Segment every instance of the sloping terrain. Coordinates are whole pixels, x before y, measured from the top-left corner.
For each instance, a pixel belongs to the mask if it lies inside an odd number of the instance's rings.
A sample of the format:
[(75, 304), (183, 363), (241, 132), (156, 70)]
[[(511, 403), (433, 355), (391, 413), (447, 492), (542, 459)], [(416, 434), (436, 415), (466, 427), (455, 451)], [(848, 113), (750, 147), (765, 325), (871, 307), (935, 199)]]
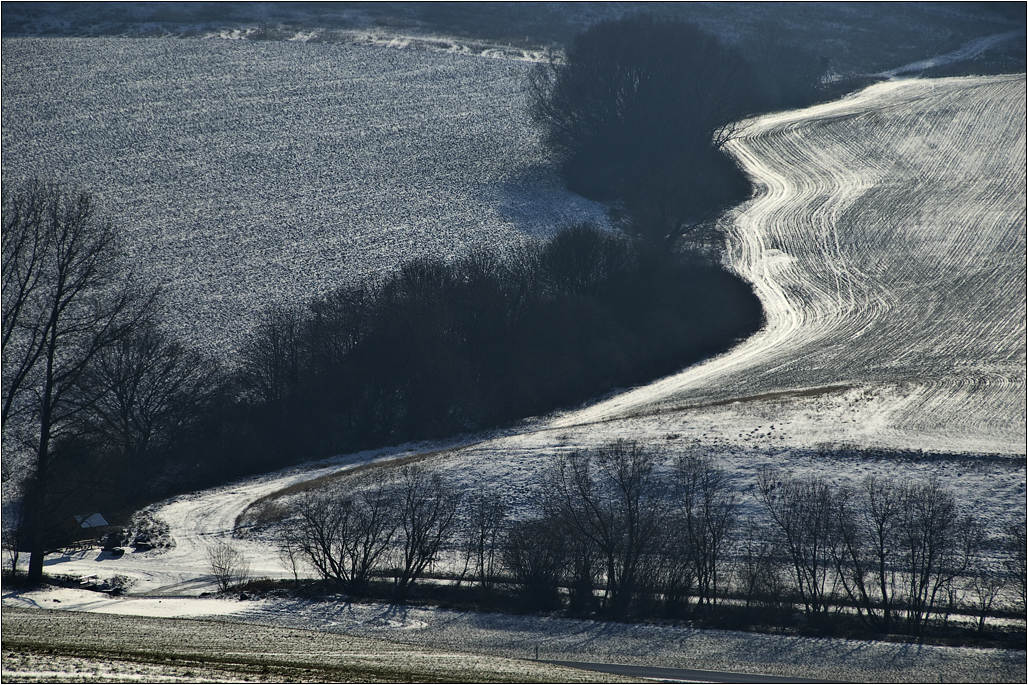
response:
[(167, 39), (4, 39), (2, 45), (4, 182), (38, 176), (81, 184), (101, 197), (104, 209), (124, 231), (133, 268), (164, 288), (168, 310), (164, 321), (184, 338), (228, 360), (264, 306), (295, 305), (352, 281), (372, 279), (416, 257), (455, 257), (482, 245), (495, 247), (550, 234), (565, 225), (585, 220), (606, 221), (602, 207), (565, 191), (530, 126), (523, 96), (524, 61), (364, 45)]
[(756, 285), (769, 319), (765, 330), (728, 354), (656, 384), (591, 407), (560, 420), (565, 425), (639, 413), (829, 387), (859, 389), (860, 426), (840, 437), (869, 446), (975, 452), (1025, 453), (1025, 81), (1023, 76), (884, 83), (841, 102), (754, 120), (730, 149), (759, 186), (757, 197), (730, 217), (730, 261), (736, 270)]
[[(326, 681), (395, 681), (442, 680), (446, 682), (526, 681), (531, 682), (611, 682), (617, 677), (551, 667), (533, 659), (627, 664), (735, 672), (722, 682), (774, 682), (773, 677), (856, 682), (1024, 682), (1024, 652), (855, 640), (822, 639), (693, 629), (675, 626), (614, 624), (602, 621), (476, 613), (336, 602), (271, 601), (234, 602), (242, 611), (219, 620), (180, 620), (78, 613), (90, 608), (70, 591), (55, 591), (46, 599), (72, 612), (4, 610), (4, 677), (21, 676), (20, 681), (57, 681), (62, 670), (77, 676), (73, 682), (162, 681), (208, 682), (222, 678), (231, 681)], [(147, 608), (159, 611), (156, 598)], [(194, 607), (212, 600), (191, 600)], [(746, 678), (738, 673), (764, 674)]]
[[(767, 464), (798, 475), (817, 472), (835, 482), (854, 482), (868, 474), (938, 478), (993, 531), (1024, 508), (1024, 449), (1024, 77), (886, 83), (843, 102), (754, 120), (732, 149), (763, 187), (757, 197), (728, 220), (732, 265), (756, 283), (769, 313), (767, 329), (732, 352), (678, 375), (563, 416), (537, 419), (472, 445), (411, 445), (348, 457), (176, 499), (154, 509), (170, 524), (179, 546), (165, 554), (135, 553), (116, 559), (96, 551), (49, 559), (49, 571), (105, 577), (122, 574), (136, 582), (126, 598), (71, 591), (6, 595), (4, 605), (72, 608), (105, 613), (211, 617), (272, 623), (508, 656), (530, 656), (534, 645), (544, 643), (550, 658), (630, 663), (670, 663), (663, 649), (695, 656), (674, 662), (683, 666), (799, 675), (837, 659), (840, 665), (817, 671), (823, 677), (907, 680), (989, 678), (1009, 682), (1023, 678), (1023, 657), (1005, 651), (925, 648), (832, 640), (818, 641), (663, 628), (652, 634), (578, 621), (527, 620), (344, 604), (182, 598), (213, 589), (204, 551), (211, 543), (232, 538), (235, 518), (257, 497), (364, 462), (431, 451), (430, 464), (459, 486), (499, 490), (516, 517), (531, 511), (540, 474), (558, 451), (594, 447), (619, 437), (637, 439), (670, 455), (697, 451), (717, 457), (740, 494), (741, 515), (752, 513), (756, 501), (748, 495), (756, 470)], [(249, 559), (254, 576), (290, 577), (270, 541), (258, 536), (232, 542)], [(899, 456), (860, 451), (866, 447), (906, 448)], [(951, 453), (923, 457), (923, 446)], [(715, 656), (749, 653), (748, 661)], [(1011, 455), (981, 457), (981, 450)]]
[[(533, 135), (522, 100), (522, 61), (356, 45), (164, 40), (3, 39), (3, 170), (6, 180), (51, 174), (97, 189), (108, 212), (125, 228), (132, 266), (165, 289), (168, 324), (186, 338), (228, 359), (265, 305), (298, 303), (347, 281), (374, 277), (415, 256), (455, 255), (475, 246), (509, 244), (581, 219), (603, 220), (603, 208), (564, 191)], [(1024, 453), (1025, 151), (1024, 76), (985, 79), (889, 82), (840, 103), (759, 119), (732, 148), (762, 189), (754, 201), (726, 220), (732, 266), (757, 285), (770, 318), (767, 330), (730, 355), (558, 422), (565, 426), (628, 414), (825, 387), (850, 391), (841, 404), (861, 418), (808, 441), (950, 451)], [(827, 416), (818, 399), (792, 403), (802, 411)]]
[[(452, 480), (472, 488), (498, 487), (519, 515), (530, 509), (540, 474), (557, 452), (629, 436), (674, 454), (693, 449), (719, 457), (748, 507), (754, 472), (765, 464), (850, 482), (868, 473), (937, 477), (992, 527), (1023, 511), (1025, 422), (1025, 80), (1023, 76), (884, 83), (840, 103), (756, 119), (731, 149), (762, 188), (753, 201), (726, 218), (731, 266), (755, 283), (768, 311), (767, 329), (728, 354), (654, 384), (562, 416), (540, 418), (431, 460)], [(179, 330), (227, 353), (265, 303), (296, 301), (347, 278), (371, 275), (415, 254), (452, 254), (470, 242), (497, 243), (543, 234), (564, 219), (601, 215), (601, 208), (564, 193), (529, 135), (512, 62), (351, 46), (242, 45), (176, 42), (4, 40), (4, 173), (19, 177), (65, 167), (66, 179), (99, 185), (114, 216), (128, 225), (133, 259), (169, 290)], [(137, 597), (79, 596), (64, 606), (116, 613), (227, 615), (250, 608), (247, 603), (175, 598), (212, 589), (204, 549), (232, 536), (235, 517), (263, 494), (372, 459), (448, 446), (410, 445), (265, 477), (177, 499), (155, 508), (179, 543), (172, 552), (127, 554), (119, 560), (96, 552), (49, 559), (49, 572), (133, 578)], [(525, 628), (439, 614), (448, 634), (420, 614), (346, 608), (335, 613), (282, 604), (254, 607), (247, 617), (401, 640), (417, 627), (420, 642), (512, 654), (555, 631), (546, 621)], [(902, 664), (909, 679), (936, 678), (909, 665), (909, 646), (883, 651), (861, 643), (788, 643), (793, 674), (806, 664), (865, 655), (867, 664)], [(1003, 681), (1023, 678), (1023, 662), (1006, 653), (939, 650), (930, 662), (952, 677), (968, 679), (977, 667)], [(558, 656), (591, 655), (594, 647), (645, 661), (657, 653), (600, 639), (614, 629), (572, 622), (559, 628), (579, 637)], [(287, 577), (269, 540), (237, 541), (256, 575)], [(699, 631), (660, 629), (646, 637), (661, 648), (709, 638)], [(748, 649), (734, 636), (713, 636), (712, 655)], [(4, 596), (7, 606), (43, 605), (43, 594)], [(324, 77), (316, 84), (297, 83), (294, 74), (317, 67)], [(759, 651), (770, 664), (784, 641), (768, 638)], [(903, 458), (861, 453), (862, 448), (910, 450)], [(889, 677), (855, 668), (851, 677)]]

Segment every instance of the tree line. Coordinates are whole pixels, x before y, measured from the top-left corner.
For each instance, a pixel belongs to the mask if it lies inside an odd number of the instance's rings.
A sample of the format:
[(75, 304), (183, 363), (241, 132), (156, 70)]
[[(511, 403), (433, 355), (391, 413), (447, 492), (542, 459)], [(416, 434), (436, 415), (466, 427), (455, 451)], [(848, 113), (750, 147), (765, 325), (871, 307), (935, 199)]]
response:
[(3, 414), (3, 476), (6, 497), (15, 483), (17, 505), (5, 511), (4, 535), (4, 549), (30, 551), (29, 579), (41, 580), (44, 554), (67, 541), (74, 528), (71, 516), (104, 510), (108, 515), (124, 513), (162, 491), (161, 474), (188, 469), (191, 460), (217, 448), (205, 445), (218, 426), (214, 416), (230, 396), (230, 382), (222, 368), (161, 331), (159, 312), (160, 293), (125, 265), (119, 228), (100, 212), (90, 191), (35, 179), (13, 188), (3, 185)]
[(275, 309), (266, 314), (243, 351), (239, 374), (242, 405), (249, 414), (253, 432), (263, 449), (313, 456), (414, 439), (431, 438), (503, 424), (644, 381), (722, 351), (758, 329), (763, 313), (750, 287), (716, 265), (681, 262), (609, 231), (574, 225), (548, 241), (509, 247), (503, 254), (482, 250), (449, 262), (417, 259), (375, 283), (341, 288), (298, 309)]
[(510, 247), (504, 253), (481, 251), (450, 261), (416, 260), (370, 283), (340, 288), (299, 307), (273, 307), (262, 314), (232, 365), (211, 360), (165, 332), (161, 319), (161, 294), (126, 265), (116, 225), (100, 212), (88, 190), (33, 180), (3, 191), (3, 480), (22, 483), (21, 524), (5, 526), (5, 546), (30, 551), (30, 579), (41, 579), (43, 555), (67, 539), (69, 516), (103, 509), (115, 518), (160, 497), (310, 458), (505, 424), (667, 373), (726, 349), (760, 327), (763, 312), (750, 286), (717, 266), (687, 262), (605, 230), (587, 226), (569, 227), (549, 241)]
[[(514, 518), (496, 491), (462, 491), (422, 464), (365, 472), (331, 489), (305, 492), (275, 512), (281, 550), (294, 572), (303, 564), (337, 589), (355, 597), (375, 595), (374, 580), (386, 597), (402, 601), (430, 567), (445, 564), (448, 579), (468, 583), (498, 607), (505, 596), (521, 609), (637, 619), (655, 618), (688, 619), (710, 626), (764, 625), (774, 627), (802, 625), (829, 633), (839, 625), (859, 626), (864, 632), (924, 637), (957, 611), (974, 615), (980, 633), (1005, 587), (1013, 590), (1014, 604), (1005, 603), (1006, 610), (1025, 610), (1025, 522), (1011, 524), (1001, 531), (986, 531), (972, 513), (962, 510), (953, 492), (935, 480), (868, 476), (856, 485), (834, 485), (820, 476), (792, 476), (770, 468), (759, 471), (752, 491), (759, 515), (740, 517), (740, 490), (715, 459), (686, 451), (668, 459), (634, 441), (618, 440), (594, 450), (559, 452), (543, 475), (537, 510), (533, 516)], [(988, 557), (1001, 559), (990, 567)]]

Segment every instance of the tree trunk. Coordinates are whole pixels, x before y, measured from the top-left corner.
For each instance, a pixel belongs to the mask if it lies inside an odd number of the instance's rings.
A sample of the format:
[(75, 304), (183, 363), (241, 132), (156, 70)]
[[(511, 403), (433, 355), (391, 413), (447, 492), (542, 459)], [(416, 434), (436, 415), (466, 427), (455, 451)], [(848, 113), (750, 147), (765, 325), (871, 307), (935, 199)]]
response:
[[(47, 426), (41, 433), (37, 469), (30, 492), (28, 505), (26, 509), (30, 534), (30, 558), (28, 574), (28, 583), (33, 584), (42, 582), (46, 537), (45, 517), (46, 513), (47, 476), (47, 462), (46, 455), (48, 451), (50, 432)], [(49, 418), (49, 411), (44, 411), (45, 417)]]

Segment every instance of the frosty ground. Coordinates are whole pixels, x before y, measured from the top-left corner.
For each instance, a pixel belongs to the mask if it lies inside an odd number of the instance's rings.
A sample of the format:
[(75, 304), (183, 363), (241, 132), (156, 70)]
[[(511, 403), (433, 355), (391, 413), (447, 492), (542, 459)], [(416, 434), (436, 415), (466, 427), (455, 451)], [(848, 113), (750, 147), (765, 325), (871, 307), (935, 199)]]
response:
[[(4, 591), (4, 607), (44, 607), (141, 616), (199, 617), (318, 630), (415, 645), (424, 650), (455, 650), (523, 659), (540, 647), (542, 658), (668, 665), (851, 680), (1024, 681), (1024, 652), (740, 634), (666, 626), (633, 626), (555, 618), (512, 617), (346, 603), (198, 598), (212, 587), (204, 551), (216, 541), (230, 539), (248, 557), (255, 576), (288, 577), (269, 540), (236, 530), (236, 518), (255, 500), (290, 485), (363, 463), (431, 452), (431, 464), (459, 486), (498, 489), (518, 517), (531, 513), (540, 471), (562, 450), (599, 446), (618, 437), (634, 438), (671, 456), (687, 450), (717, 457), (735, 482), (745, 516), (755, 472), (768, 463), (796, 475), (819, 472), (836, 482), (855, 482), (869, 472), (911, 477), (934, 474), (992, 528), (1023, 514), (1025, 491), (1025, 79), (1019, 76), (887, 82), (841, 102), (750, 121), (731, 149), (761, 189), (756, 198), (726, 217), (729, 265), (754, 283), (769, 315), (766, 330), (720, 358), (578, 410), (530, 420), (505, 431), (345, 456), (161, 503), (153, 511), (170, 524), (178, 546), (162, 554), (141, 551), (116, 559), (95, 550), (47, 559), (47, 572), (106, 578), (121, 574), (135, 582), (124, 599), (82, 590)], [(198, 206), (195, 225), (176, 217), (155, 217), (143, 201), (127, 210), (137, 219), (136, 254), (177, 291), (185, 327), (200, 321), (217, 345), (232, 346), (225, 323), (254, 310), (269, 293), (308, 291), (341, 275), (344, 267), (289, 274), (287, 266), (321, 264), (327, 253), (346, 254), (363, 234), (373, 260), (388, 261), (421, 249), (445, 252), (481, 225), (465, 223), (480, 202), (492, 227), (482, 241), (520, 240), (519, 231), (541, 235), (562, 216), (600, 216), (601, 208), (564, 195), (530, 143), (523, 143), (524, 119), (494, 131), (489, 122), (510, 116), (502, 100), (518, 89), (506, 66), (468, 66), (460, 56), (417, 55), (406, 62), (377, 47), (358, 53), (335, 52), (353, 71), (336, 94), (362, 87), (366, 56), (390, 65), (398, 86), (368, 102), (394, 106), (418, 70), (432, 74), (440, 90), (488, 81), (495, 88), (465, 120), (432, 123), (451, 147), (414, 149), (425, 167), (443, 163), (446, 173), (401, 190), (413, 206), (405, 218), (381, 219), (390, 188), (359, 198), (351, 178), (331, 179), (339, 194), (328, 202), (300, 193), (289, 203), (271, 204), (270, 223), (303, 207), (310, 221), (284, 223), (278, 236), (260, 233), (253, 208), (223, 206), (212, 196)], [(259, 156), (261, 129), (241, 141), (231, 133), (248, 115), (239, 98), (229, 98), (230, 123), (199, 105), (193, 114), (196, 126), (216, 125), (218, 174), (255, 164), (281, 184), (322, 149), (282, 150), (291, 163), (279, 170), (275, 155)], [(155, 165), (153, 183), (193, 191), (206, 182), (175, 162), (198, 153), (169, 141), (162, 127), (173, 112), (139, 110), (122, 117), (138, 124), (144, 140), (166, 146), (175, 163)], [(285, 79), (296, 52), (312, 48), (293, 46), (276, 57), (265, 47), (244, 55), (170, 42), (160, 47), (185, 68), (219, 51), (242, 74), (257, 54), (261, 78)], [(339, 123), (348, 133), (333, 150), (377, 168), (406, 135), (386, 127), (366, 135), (351, 123)], [(134, 172), (154, 155), (148, 145), (122, 148), (116, 140), (80, 164), (98, 166), (120, 149), (125, 177), (112, 170), (106, 181), (133, 197)], [(122, 101), (147, 84), (145, 47), (111, 40), (130, 66)], [(59, 49), (48, 42), (4, 42), (5, 101), (13, 59)], [(458, 217), (453, 234), (436, 232), (445, 223), (431, 212), (441, 194)], [(486, 148), (508, 151), (524, 177), (477, 155)], [(101, 121), (77, 120), (86, 136), (116, 135), (132, 142), (135, 129), (109, 134)], [(5, 153), (10, 134), (26, 146), (36, 133), (31, 119), (11, 134), (4, 102)], [(333, 224), (371, 216), (363, 233), (337, 234)], [(462, 147), (465, 134), (496, 137), (496, 146)], [(253, 277), (273, 251), (280, 260), (254, 289)], [(317, 93), (303, 93), (307, 117), (320, 118)], [(62, 54), (66, 68), (104, 61)], [(264, 113), (279, 101), (250, 95), (253, 107)], [(171, 93), (186, 86), (164, 76), (153, 83)], [(72, 52), (103, 50), (102, 44), (70, 42)], [(550, 214), (529, 213), (541, 197)], [(86, 83), (101, 84), (103, 74), (86, 74)], [(208, 254), (227, 260), (196, 266)], [(424, 234), (437, 242), (418, 246)], [(381, 178), (397, 177), (383, 166)]]
[(4, 639), (3, 662), (4, 682), (128, 682), (611, 682), (619, 679), (530, 661), (473, 655), (453, 650), (427, 649), (373, 639), (339, 635), (331, 632), (219, 622), (132, 617), (85, 613), (6, 610), (4, 614)]

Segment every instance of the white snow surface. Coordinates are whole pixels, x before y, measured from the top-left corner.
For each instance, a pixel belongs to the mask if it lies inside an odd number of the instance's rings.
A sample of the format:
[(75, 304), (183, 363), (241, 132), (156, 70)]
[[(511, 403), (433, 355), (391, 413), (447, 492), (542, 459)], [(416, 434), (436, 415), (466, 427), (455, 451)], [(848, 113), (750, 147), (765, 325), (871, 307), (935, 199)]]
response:
[(105, 594), (83, 589), (51, 587), (43, 590), (15, 595), (4, 594), (4, 606), (26, 608), (55, 609), (121, 615), (145, 616), (164, 618), (179, 618), (228, 617), (254, 608), (235, 599), (183, 597), (151, 598), (114, 598)]
[(418, 257), (454, 258), (480, 247), (496, 248), (549, 236), (566, 225), (587, 221), (607, 225), (604, 207), (565, 191), (528, 118), (524, 77), (529, 65), (523, 61), (369, 44), (110, 38), (5, 38), (2, 43), (2, 169), (6, 182), (37, 176), (81, 184), (102, 198), (102, 208), (123, 231), (131, 270), (164, 289), (165, 323), (186, 340), (230, 362), (260, 312), (269, 305), (297, 306), (342, 285), (375, 279)]
[(98, 599), (96, 593), (63, 589), (16, 596), (4, 595), (4, 605), (162, 617), (220, 619), (232, 621), (325, 631), (437, 649), (492, 655), (506, 658), (611, 663), (736, 672), (864, 682), (1023, 682), (1025, 666), (1023, 651), (963, 648), (856, 640), (804, 638), (656, 625), (634, 625), (562, 618), (473, 613), (333, 601), (279, 600), (257, 601), (205, 598), (157, 598), (110, 600)]
[[(541, 643), (544, 657), (794, 673), (844, 662), (821, 677), (931, 679), (980, 672), (1024, 677), (1023, 653), (779, 637), (538, 618), (514, 618), (339, 603), (239, 602), (197, 597), (214, 589), (204, 550), (217, 540), (230, 540), (249, 559), (254, 576), (288, 577), (269, 539), (231, 539), (236, 518), (252, 501), (290, 485), (366, 462), (453, 447), (430, 459), (458, 485), (499, 489), (520, 517), (530, 510), (540, 473), (560, 450), (595, 447), (620, 436), (637, 439), (668, 453), (696, 450), (718, 457), (738, 487), (745, 516), (754, 472), (764, 464), (850, 483), (873, 471), (902, 476), (936, 475), (992, 526), (1024, 511), (1025, 395), (1025, 76), (1021, 76), (888, 82), (836, 103), (753, 119), (730, 148), (761, 188), (754, 199), (727, 217), (729, 265), (754, 284), (768, 312), (765, 330), (732, 351), (684, 372), (576, 411), (533, 420), (501, 433), (355, 454), (171, 500), (152, 509), (170, 525), (177, 546), (165, 552), (128, 553), (118, 559), (95, 551), (47, 559), (49, 572), (133, 579), (128, 597), (112, 598), (86, 591), (4, 592), (3, 604), (167, 616), (211, 616), (303, 626), (517, 657)], [(166, 109), (123, 113), (144, 140), (158, 127), (167, 158), (110, 129), (110, 119), (90, 108), (54, 112), (63, 129), (26, 123), (8, 137), (9, 79), (27, 51), (43, 58), (48, 51), (72, 77), (83, 67), (55, 43), (4, 41), (4, 169), (30, 170), (28, 162), (10, 160), (9, 141), (22, 153), (33, 135), (113, 135), (102, 147), (110, 165), (107, 180), (126, 193), (118, 207), (139, 217), (136, 255), (151, 251), (153, 274), (203, 304), (192, 324), (227, 323), (210, 313), (219, 299), (271, 300), (284, 272), (311, 272), (286, 290), (315, 289), (328, 273), (314, 270), (339, 245), (335, 212), (351, 203), (354, 222), (372, 209), (397, 206), (374, 181), (398, 176), (385, 167), (369, 179), (341, 166), (329, 183), (293, 187), (291, 200), (270, 201), (266, 187), (254, 187), (252, 204), (235, 187), (229, 207), (199, 186), (215, 178), (233, 187), (247, 179), (189, 172), (196, 137), (164, 130), (191, 100), (158, 72)], [(354, 125), (314, 127), (325, 111), (312, 91), (284, 106), (288, 91), (260, 95), (261, 46), (248, 47), (254, 58), (210, 79), (229, 90), (246, 63), (255, 71), (230, 125), (243, 147), (227, 146), (220, 173), (254, 164), (284, 189), (291, 173), (314, 173), (300, 158), (360, 150)], [(497, 112), (453, 139), (455, 155), (440, 177), (477, 164), (486, 179), (457, 198), (453, 179), (432, 181), (421, 162), (401, 177), (418, 190), (403, 196), (419, 203), (395, 223), (424, 221), (428, 207), (479, 206), (489, 217), (536, 216), (533, 201), (550, 196), (556, 217), (592, 211), (542, 180), (532, 191), (506, 193), (505, 155), (527, 130), (507, 101), (490, 104)], [(348, 260), (384, 264), (418, 241), (378, 220), (342, 238)], [(153, 185), (199, 195), (195, 224), (149, 215), (145, 197), (132, 193), (143, 158), (152, 159)], [(335, 81), (328, 56), (298, 51), (296, 65), (322, 64), (332, 95), (378, 81), (350, 48), (338, 48), (350, 75)], [(461, 56), (419, 54), (388, 62), (395, 74), (437, 74), (464, 69)], [(294, 120), (320, 140), (308, 146), (303, 135), (269, 153), (262, 145), (270, 126)], [(158, 41), (172, 63), (187, 69), (218, 45)], [(268, 242), (256, 226), (289, 218), (280, 236)], [(409, 144), (418, 137), (378, 136), (375, 150)], [(181, 126), (220, 124), (200, 107)], [(124, 84), (126, 96), (151, 85), (141, 72)], [(443, 251), (462, 245), (456, 234), (430, 248)], [(882, 458), (865, 448), (904, 450), (906, 456)], [(506, 117), (515, 122), (497, 139), (494, 126)], [(169, 254), (160, 245), (168, 234), (179, 247)], [(434, 101), (411, 98), (408, 114)], [(182, 171), (181, 185), (166, 185), (174, 168)], [(127, 40), (116, 44), (130, 54), (143, 48)], [(216, 275), (220, 287), (190, 287)], [(440, 107), (461, 119), (458, 101)], [(332, 137), (347, 141), (338, 148), (320, 148)], [(320, 201), (318, 187), (334, 194), (331, 203)], [(434, 127), (438, 111), (416, 126)], [(404, 106), (394, 96), (385, 107)]]
[[(655, 383), (570, 414), (556, 423), (567, 426), (642, 413), (700, 407), (687, 414), (695, 418), (713, 403), (787, 392), (794, 394), (785, 408), (774, 398), (776, 424), (811, 415), (803, 441), (846, 443), (885, 448), (1025, 454), (1026, 199), (1025, 76), (1017, 75), (986, 78), (896, 81), (876, 85), (840, 102), (753, 119), (729, 148), (758, 185), (757, 196), (727, 219), (731, 267), (754, 284), (768, 315), (764, 330), (727, 354)], [(829, 388), (849, 389), (827, 408), (821, 395), (805, 400), (795, 394)], [(760, 411), (769, 401), (749, 402)]]
[(972, 59), (991, 49), (1017, 37), (1023, 37), (1026, 32), (1022, 29), (986, 36), (969, 41), (954, 51), (881, 72), (876, 75), (888, 78), (893, 78), (906, 74), (914, 74), (938, 67)]

